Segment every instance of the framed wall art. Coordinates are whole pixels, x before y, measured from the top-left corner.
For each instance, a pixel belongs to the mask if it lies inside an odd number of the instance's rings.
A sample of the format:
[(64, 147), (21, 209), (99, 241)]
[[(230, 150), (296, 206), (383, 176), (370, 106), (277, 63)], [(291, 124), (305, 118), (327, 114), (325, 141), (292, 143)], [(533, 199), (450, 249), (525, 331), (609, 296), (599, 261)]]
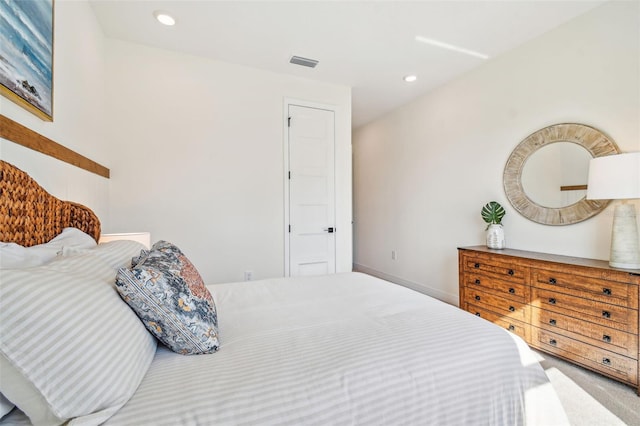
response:
[(0, 5), (0, 93), (9, 99), (46, 121), (53, 121), (53, 23), (54, 7), (53, 0), (1, 0)]

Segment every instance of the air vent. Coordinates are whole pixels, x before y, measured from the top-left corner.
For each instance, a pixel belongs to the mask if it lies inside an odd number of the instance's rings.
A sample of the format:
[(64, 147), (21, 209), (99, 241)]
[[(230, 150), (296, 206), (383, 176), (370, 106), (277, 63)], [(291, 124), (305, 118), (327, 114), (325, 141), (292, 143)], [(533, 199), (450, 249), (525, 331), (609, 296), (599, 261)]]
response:
[(312, 59), (296, 56), (292, 56), (289, 62), (293, 64), (299, 65), (312, 68), (315, 68), (319, 61)]

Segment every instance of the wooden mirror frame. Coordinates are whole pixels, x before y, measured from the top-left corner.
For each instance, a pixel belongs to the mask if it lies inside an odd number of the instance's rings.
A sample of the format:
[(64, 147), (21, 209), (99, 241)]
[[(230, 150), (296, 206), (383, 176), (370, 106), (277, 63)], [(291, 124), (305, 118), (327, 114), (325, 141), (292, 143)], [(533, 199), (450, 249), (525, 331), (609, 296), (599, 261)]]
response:
[(571, 205), (559, 208), (545, 207), (536, 203), (527, 196), (524, 190), (521, 179), (524, 166), (528, 158), (538, 150), (548, 145), (559, 142), (571, 142), (583, 146), (594, 158), (621, 153), (615, 142), (598, 130), (582, 124), (564, 123), (549, 126), (539, 130), (526, 137), (514, 150), (508, 159), (504, 170), (503, 179), (504, 190), (511, 205), (524, 217), (535, 222), (547, 225), (568, 225), (583, 221), (598, 214), (609, 204), (610, 200), (588, 200), (584, 197), (579, 201)]

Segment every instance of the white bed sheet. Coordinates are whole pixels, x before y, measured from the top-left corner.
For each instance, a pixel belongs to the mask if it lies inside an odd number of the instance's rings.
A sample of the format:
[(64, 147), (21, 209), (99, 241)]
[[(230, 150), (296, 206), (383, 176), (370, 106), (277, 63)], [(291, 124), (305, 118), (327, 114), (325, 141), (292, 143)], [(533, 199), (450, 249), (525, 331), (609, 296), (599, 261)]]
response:
[(308, 425), (321, 424), (344, 425), (509, 425), (536, 424), (548, 426), (568, 424), (564, 411), (544, 372), (525, 343), (514, 335), (464, 311), (403, 287), (358, 272), (330, 276), (267, 280), (209, 286), (218, 307), (221, 350), (211, 355), (181, 356), (159, 346), (154, 362), (133, 398), (106, 423), (110, 425)]

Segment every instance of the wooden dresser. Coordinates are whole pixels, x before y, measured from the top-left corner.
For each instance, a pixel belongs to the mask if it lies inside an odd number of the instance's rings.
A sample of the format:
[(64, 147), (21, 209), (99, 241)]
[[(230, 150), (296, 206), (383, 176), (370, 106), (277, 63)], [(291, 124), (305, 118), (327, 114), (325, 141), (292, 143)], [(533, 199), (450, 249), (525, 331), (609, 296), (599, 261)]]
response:
[(459, 248), (459, 277), (460, 307), (517, 334), (533, 347), (580, 365), (635, 387), (640, 396), (639, 367), (640, 352), (639, 339), (639, 300), (640, 270), (627, 270), (611, 268), (606, 261), (579, 258), (508, 249), (496, 250), (476, 246)]

